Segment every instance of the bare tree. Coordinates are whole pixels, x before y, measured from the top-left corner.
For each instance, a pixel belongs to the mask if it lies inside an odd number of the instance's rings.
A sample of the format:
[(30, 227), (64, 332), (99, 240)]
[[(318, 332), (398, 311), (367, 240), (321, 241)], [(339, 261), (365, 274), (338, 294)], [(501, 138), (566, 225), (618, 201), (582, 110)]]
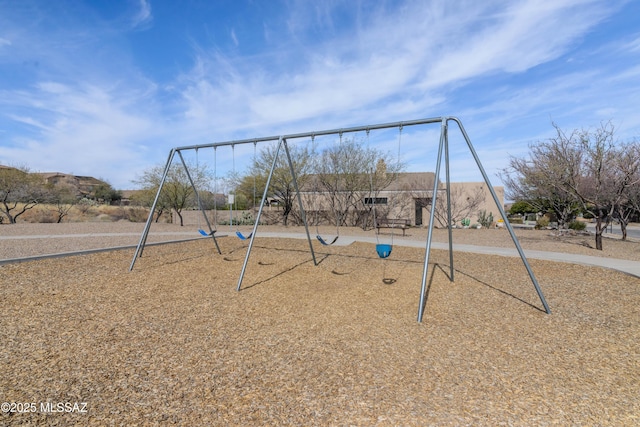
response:
[(595, 241), (597, 250), (602, 250), (602, 234), (621, 205), (628, 201), (630, 192), (638, 182), (638, 156), (630, 144), (622, 144), (614, 139), (615, 133), (614, 126), (610, 122), (602, 123), (597, 129), (575, 130), (567, 134), (554, 123), (556, 136), (530, 147), (531, 152), (528, 158), (511, 158), (509, 169), (502, 172), (510, 196), (531, 203), (545, 199), (566, 222), (567, 217), (573, 214), (576, 203), (581, 210), (595, 218)]
[(26, 166), (16, 168), (12, 167), (0, 167), (0, 212), (12, 224), (16, 223), (17, 218), (29, 210), (33, 208), (45, 198), (44, 180), (36, 174), (31, 174)]
[(545, 212), (550, 210), (557, 216), (560, 229), (565, 227), (580, 210), (581, 206), (574, 194), (570, 189), (570, 183), (577, 179), (577, 174), (581, 173), (581, 164), (583, 160), (582, 152), (563, 136), (560, 129), (556, 127), (558, 137), (530, 145), (530, 153), (528, 157), (524, 158), (511, 157), (508, 168), (502, 170), (501, 177), (505, 185), (507, 197), (512, 200), (526, 201), (530, 205), (538, 212)]
[(376, 201), (382, 190), (388, 187), (395, 178), (402, 167), (398, 162), (394, 162), (390, 155), (369, 147), (364, 147), (363, 142), (345, 138), (341, 140), (339, 144), (324, 150), (315, 165), (317, 184), (319, 190), (327, 195), (327, 200), (335, 216), (336, 225), (340, 226), (349, 225), (356, 225), (361, 218), (360, 212), (363, 206), (370, 212), (374, 207), (373, 203), (364, 203), (366, 197)]
[[(485, 194), (481, 185), (478, 185), (468, 192), (465, 192), (462, 187), (454, 186), (450, 192), (451, 219), (453, 225), (465, 218), (468, 218), (474, 215), (485, 200)], [(446, 194), (443, 193), (438, 196), (436, 203), (435, 217), (439, 224), (448, 228), (448, 214)]]
[[(626, 241), (627, 227), (629, 220), (632, 216), (638, 216), (640, 213), (640, 185), (637, 184), (629, 187), (626, 200), (621, 206), (618, 212), (618, 219), (621, 220), (621, 224), (622, 238)], [(634, 181), (638, 183), (640, 180), (640, 171), (638, 171)], [(639, 143), (635, 140), (634, 145), (638, 148)], [(622, 222), (621, 218), (624, 218), (624, 223)], [(640, 153), (636, 155), (640, 157)], [(640, 149), (636, 150), (640, 152)]]
[(617, 183), (616, 188), (620, 195), (614, 195), (615, 204), (612, 216), (619, 222), (623, 241), (627, 239), (627, 226), (632, 215), (639, 212), (640, 196), (640, 190), (637, 188), (640, 183), (640, 144), (637, 140), (629, 143), (620, 144), (617, 149), (613, 161), (616, 178)]
[(602, 234), (612, 220), (614, 213), (627, 198), (628, 190), (637, 183), (636, 174), (638, 167), (638, 161), (627, 154), (628, 146), (614, 139), (615, 129), (611, 122), (602, 124), (593, 131), (583, 130), (573, 134), (577, 145), (585, 154), (584, 170), (577, 181), (571, 184), (570, 189), (576, 196), (585, 210), (596, 218), (596, 248), (602, 251)]

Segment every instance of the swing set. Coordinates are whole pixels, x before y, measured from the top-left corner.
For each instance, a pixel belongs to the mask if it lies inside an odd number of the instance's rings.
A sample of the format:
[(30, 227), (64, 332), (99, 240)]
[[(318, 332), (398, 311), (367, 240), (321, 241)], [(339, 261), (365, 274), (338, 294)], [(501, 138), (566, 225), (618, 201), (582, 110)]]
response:
[[(213, 147), (215, 151), (219, 147), (236, 145), (253, 143), (255, 160), (255, 147), (258, 143), (267, 142), (277, 143), (273, 161), (265, 185), (259, 208), (251, 233), (245, 236), (237, 230), (236, 236), (249, 242), (236, 289), (240, 291), (258, 228), (280, 152), (284, 151), (296, 194), (301, 216), (305, 229), (310, 252), (314, 265), (318, 265), (299, 188), (288, 145), (288, 141), (322, 135), (340, 135), (359, 132), (386, 129), (399, 128), (398, 151), (400, 155), (400, 144), (403, 128), (410, 126), (440, 124), (440, 134), (432, 196), (420, 295), (417, 320), (421, 322), (426, 301), (428, 272), (439, 180), (443, 156), (445, 163), (447, 210), (448, 224), (451, 224), (451, 201), (449, 159), (449, 122), (455, 123), (465, 141), (470, 153), (474, 159), (501, 216), (506, 219), (506, 214), (471, 142), (460, 120), (455, 117), (437, 117), (417, 120), (345, 128), (266, 137), (198, 145), (178, 147), (171, 149), (153, 205), (133, 257), (129, 270), (132, 270), (138, 257), (142, 256), (158, 200), (170, 168), (177, 154), (197, 195), (198, 193), (181, 152)], [(549, 307), (521, 246), (509, 222), (504, 222), (546, 313), (550, 313)], [(379, 257), (384, 259), (390, 256), (393, 248), (393, 240), (389, 243), (381, 243), (377, 240), (376, 251)], [(449, 237), (450, 281), (454, 282), (454, 273), (452, 227), (448, 226)], [(220, 254), (221, 253), (214, 231), (206, 215), (203, 215), (211, 233), (201, 230), (201, 234), (211, 236)], [(331, 241), (323, 239), (318, 232), (316, 239), (323, 245), (330, 245), (337, 241), (338, 235)], [(376, 214), (375, 202), (372, 202), (372, 212)], [(198, 196), (199, 209), (205, 212)], [(375, 237), (380, 237), (378, 232)]]

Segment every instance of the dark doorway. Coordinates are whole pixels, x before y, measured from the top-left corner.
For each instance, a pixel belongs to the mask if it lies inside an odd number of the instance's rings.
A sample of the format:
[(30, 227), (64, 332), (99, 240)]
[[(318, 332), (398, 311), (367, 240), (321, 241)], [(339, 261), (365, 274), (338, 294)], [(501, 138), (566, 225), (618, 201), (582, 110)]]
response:
[(423, 208), (430, 206), (432, 198), (414, 198), (415, 208), (415, 226), (423, 226)]

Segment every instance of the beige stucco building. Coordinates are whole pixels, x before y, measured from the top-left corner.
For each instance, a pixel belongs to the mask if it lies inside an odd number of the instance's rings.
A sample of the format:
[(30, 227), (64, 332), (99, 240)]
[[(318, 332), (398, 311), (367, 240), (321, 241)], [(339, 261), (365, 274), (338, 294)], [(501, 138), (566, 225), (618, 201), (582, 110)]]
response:
[[(320, 186), (309, 179), (301, 186), (301, 196), (307, 219), (309, 225), (334, 225), (339, 221), (336, 217), (337, 212), (342, 211), (349, 217), (343, 223), (360, 226), (366, 224), (367, 228), (373, 226), (373, 209), (377, 219), (383, 218), (407, 220), (412, 227), (427, 227), (429, 223), (431, 204), (433, 194), (434, 172), (421, 172), (419, 173), (402, 173), (394, 177), (384, 189), (373, 193), (368, 190), (346, 190), (338, 184), (335, 193), (320, 190)], [(481, 182), (451, 182), (451, 202), (452, 218), (456, 227), (462, 227), (462, 219), (469, 218), (471, 225), (478, 223), (478, 213), (483, 210), (493, 215), (494, 223), (500, 219), (499, 211), (485, 183)], [(445, 227), (447, 222), (446, 196), (445, 183), (439, 182), (438, 189), (435, 227)], [(265, 215), (261, 220), (266, 223), (277, 222), (280, 218), (280, 207), (274, 203), (265, 209)], [(201, 214), (196, 211), (182, 211), (185, 224), (197, 224)], [(298, 204), (295, 200), (290, 223), (295, 225), (300, 219)], [(493, 187), (502, 207), (504, 201), (504, 187)], [(226, 211), (217, 213), (220, 220), (228, 220), (230, 213)], [(237, 220), (244, 212), (233, 211), (233, 215)], [(362, 188), (369, 187), (365, 179), (362, 184)], [(214, 214), (211, 210), (208, 214), (213, 220)]]
[[(435, 174), (431, 172), (421, 172), (417, 173), (401, 173), (396, 177), (383, 189), (371, 194), (364, 191), (357, 195), (343, 194), (344, 198), (361, 200), (352, 206), (352, 215), (359, 216), (366, 215), (374, 207), (377, 217), (408, 220), (412, 226), (425, 227), (429, 225), (430, 214)], [(452, 220), (456, 226), (462, 226), (461, 220), (468, 217), (472, 225), (478, 222), (478, 215), (482, 210), (492, 214), (495, 222), (501, 218), (499, 211), (485, 183), (481, 182), (452, 182), (450, 187)], [(330, 194), (322, 191), (302, 190), (303, 204), (309, 218), (321, 218), (330, 223), (335, 223)], [(436, 200), (436, 210), (435, 227), (445, 227), (447, 222), (446, 183), (439, 182)], [(504, 187), (493, 187), (501, 207), (504, 202)], [(362, 218), (351, 218), (350, 224), (359, 224)], [(342, 190), (338, 189), (334, 199), (340, 199)], [(345, 206), (345, 201), (340, 207)]]

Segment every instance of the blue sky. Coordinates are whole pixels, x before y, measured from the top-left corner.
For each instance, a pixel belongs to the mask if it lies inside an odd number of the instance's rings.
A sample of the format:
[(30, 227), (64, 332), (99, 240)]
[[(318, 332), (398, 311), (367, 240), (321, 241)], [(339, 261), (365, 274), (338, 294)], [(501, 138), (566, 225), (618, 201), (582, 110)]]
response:
[[(494, 185), (501, 185), (496, 172), (507, 165), (509, 155), (525, 155), (529, 144), (553, 136), (552, 120), (564, 129), (589, 128), (611, 120), (621, 141), (640, 136), (640, 1), (590, 0), (383, 1), (225, 0), (74, 0), (0, 0), (0, 164), (28, 166), (32, 171), (55, 171), (104, 178), (119, 190), (133, 188), (131, 181), (152, 165), (163, 164), (171, 147), (308, 131), (444, 116), (460, 117)], [(431, 127), (403, 131), (401, 157), (410, 171), (434, 171), (439, 129)], [(451, 141), (451, 170), (454, 181), (475, 181), (481, 178), (453, 127)], [(240, 171), (253, 154), (253, 147), (237, 147), (234, 160), (229, 150), (216, 152), (218, 176), (233, 165)], [(372, 139), (382, 150), (397, 152), (397, 135), (381, 134)], [(201, 163), (214, 155), (200, 153)]]

